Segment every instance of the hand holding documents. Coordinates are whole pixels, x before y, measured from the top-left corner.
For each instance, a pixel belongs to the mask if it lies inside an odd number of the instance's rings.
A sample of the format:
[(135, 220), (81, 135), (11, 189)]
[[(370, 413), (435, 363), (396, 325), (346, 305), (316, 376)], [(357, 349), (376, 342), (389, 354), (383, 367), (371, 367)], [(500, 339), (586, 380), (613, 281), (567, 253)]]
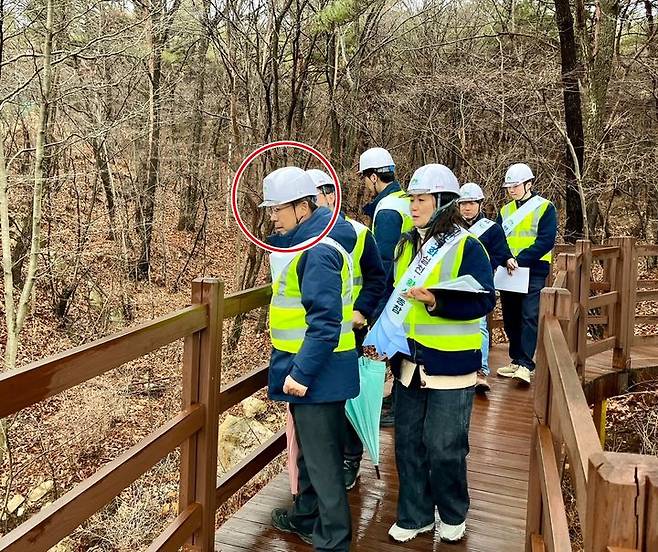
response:
[(439, 285), (427, 287), (428, 290), (437, 290), (458, 291), (472, 293), (488, 293), (477, 280), (472, 275), (464, 275), (459, 277), (437, 284)]
[(494, 283), (496, 290), (520, 293), (527, 293), (529, 285), (529, 268), (525, 267), (520, 267), (514, 270), (511, 275), (510, 275), (505, 267), (499, 266), (496, 271), (494, 277)]

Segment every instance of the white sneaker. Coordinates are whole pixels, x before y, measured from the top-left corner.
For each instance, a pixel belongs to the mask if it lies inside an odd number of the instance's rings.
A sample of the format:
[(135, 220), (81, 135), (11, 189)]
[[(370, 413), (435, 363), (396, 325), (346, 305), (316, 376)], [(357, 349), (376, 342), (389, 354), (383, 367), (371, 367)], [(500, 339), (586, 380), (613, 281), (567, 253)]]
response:
[(466, 526), (465, 521), (458, 525), (449, 525), (443, 522), (440, 522), (439, 527), (439, 535), (442, 541), (449, 542), (456, 542), (462, 539), (465, 533)]
[(428, 525), (417, 529), (406, 529), (399, 527), (396, 523), (391, 526), (388, 532), (389, 536), (398, 542), (406, 542), (411, 540), (416, 537), (420, 534), (429, 532), (434, 529), (434, 522)]
[(509, 365), (501, 367), (497, 371), (497, 375), (510, 378), (514, 376), (514, 375), (520, 367), (520, 366), (514, 363), (510, 363)]
[(517, 370), (513, 375), (513, 379), (514, 379), (529, 385), (531, 382), (531, 373), (529, 369), (523, 366), (519, 366)]

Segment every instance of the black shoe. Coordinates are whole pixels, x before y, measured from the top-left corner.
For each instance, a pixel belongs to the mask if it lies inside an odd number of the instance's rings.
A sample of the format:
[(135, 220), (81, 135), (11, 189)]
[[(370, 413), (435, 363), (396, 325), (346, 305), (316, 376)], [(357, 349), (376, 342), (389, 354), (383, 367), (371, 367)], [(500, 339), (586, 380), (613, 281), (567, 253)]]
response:
[(380, 427), (393, 427), (395, 418), (394, 415), (394, 411), (391, 407), (391, 409), (382, 410), (380, 420)]
[(343, 471), (345, 486), (346, 490), (351, 490), (355, 486), (360, 474), (360, 460), (355, 460), (345, 459), (344, 462)]
[(310, 534), (304, 533), (294, 527), (291, 523), (288, 517), (288, 511), (283, 508), (274, 508), (271, 513), (271, 519), (273, 527), (283, 532), (295, 534), (305, 543), (312, 545), (312, 535)]

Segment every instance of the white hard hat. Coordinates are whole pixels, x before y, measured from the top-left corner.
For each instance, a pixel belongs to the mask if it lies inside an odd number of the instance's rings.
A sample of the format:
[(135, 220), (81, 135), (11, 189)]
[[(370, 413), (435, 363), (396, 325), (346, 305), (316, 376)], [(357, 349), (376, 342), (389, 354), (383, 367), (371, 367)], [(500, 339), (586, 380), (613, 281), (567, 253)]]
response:
[(503, 187), (511, 187), (530, 180), (534, 179), (534, 175), (529, 166), (523, 163), (516, 163), (509, 167), (506, 173)]
[(359, 162), (359, 173), (363, 173), (365, 170), (372, 169), (386, 169), (386, 172), (393, 172), (395, 168), (395, 164), (391, 155), (386, 149), (379, 147), (375, 147), (367, 150), (361, 154)]
[(459, 194), (459, 184), (457, 179), (451, 170), (443, 164), (429, 164), (421, 167), (415, 171), (409, 184), (407, 191), (408, 195), (429, 194), (447, 192)]
[(471, 182), (463, 184), (459, 191), (460, 196), (457, 202), (467, 202), (480, 201), (484, 199), (484, 194), (481, 188), (478, 184)]
[(317, 189), (311, 177), (301, 168), (292, 166), (280, 168), (267, 175), (263, 181), (263, 192), (264, 200), (258, 207), (268, 207), (285, 204), (295, 200), (310, 196), (317, 197)]
[(321, 170), (317, 169), (310, 169), (305, 172), (311, 177), (317, 189), (318, 188), (325, 185), (335, 185), (334, 181), (328, 174)]

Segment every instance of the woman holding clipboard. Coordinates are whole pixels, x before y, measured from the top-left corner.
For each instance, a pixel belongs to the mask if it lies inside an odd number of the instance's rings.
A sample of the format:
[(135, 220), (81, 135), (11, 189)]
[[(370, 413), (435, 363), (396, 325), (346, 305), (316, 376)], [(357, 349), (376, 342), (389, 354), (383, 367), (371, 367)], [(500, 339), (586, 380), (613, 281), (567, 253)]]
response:
[(397, 520), (389, 530), (389, 536), (402, 543), (435, 528), (435, 508), (439, 512), (438, 531), (442, 540), (453, 542), (463, 538), (469, 502), (467, 483), (466, 457), (469, 451), (468, 433), (477, 373), (481, 366), (481, 344), (480, 319), (494, 308), (495, 298), (491, 267), (487, 254), (479, 241), (460, 226), (461, 217), (456, 202), (459, 195), (459, 184), (453, 173), (445, 165), (431, 164), (420, 168), (415, 172), (408, 189), (414, 228), (402, 236), (397, 248), (394, 268), (395, 288), (383, 312), (388, 323), (404, 329), (409, 354), (399, 353), (392, 358), (392, 367), (396, 377), (395, 432), (396, 461), (399, 477)]

